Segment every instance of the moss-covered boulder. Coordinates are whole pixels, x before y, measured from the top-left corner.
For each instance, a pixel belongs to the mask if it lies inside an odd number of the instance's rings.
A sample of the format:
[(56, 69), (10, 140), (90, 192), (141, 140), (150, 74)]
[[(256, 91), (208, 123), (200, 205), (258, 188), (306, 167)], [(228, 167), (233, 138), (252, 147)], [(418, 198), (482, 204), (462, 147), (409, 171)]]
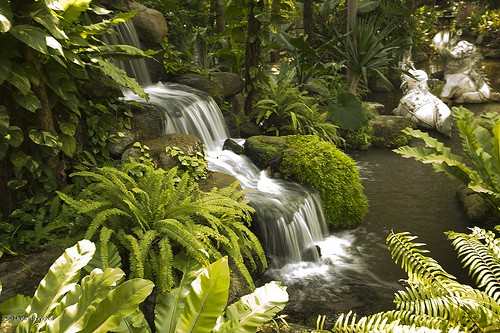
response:
[(407, 127), (414, 127), (414, 124), (408, 119), (402, 116), (379, 115), (369, 121), (368, 126), (371, 130), (371, 142), (374, 147), (394, 148), (399, 147), (407, 144), (412, 136), (402, 133), (402, 130)]
[(261, 135), (251, 137), (246, 140), (244, 145), (245, 153), (252, 161), (256, 165), (260, 168), (263, 169), (270, 167), (276, 170), (281, 162), (283, 156), (283, 152), (287, 147), (287, 140), (283, 137), (265, 136)]
[(325, 217), (329, 225), (336, 228), (348, 228), (356, 226), (364, 219), (368, 209), (368, 201), (363, 191), (363, 187), (354, 160), (332, 144), (314, 136), (285, 136), (288, 148), (283, 153), (283, 158), (280, 166), (280, 171), (285, 177), (313, 187), (319, 192), (322, 200)]
[(325, 216), (329, 225), (335, 228), (349, 228), (355, 226), (364, 219), (367, 212), (368, 204), (354, 160), (332, 144), (314, 136), (293, 136), (280, 137), (256, 136), (249, 138), (245, 143), (245, 152), (256, 165), (263, 169), (269, 168), (288, 179), (314, 187), (321, 195)]

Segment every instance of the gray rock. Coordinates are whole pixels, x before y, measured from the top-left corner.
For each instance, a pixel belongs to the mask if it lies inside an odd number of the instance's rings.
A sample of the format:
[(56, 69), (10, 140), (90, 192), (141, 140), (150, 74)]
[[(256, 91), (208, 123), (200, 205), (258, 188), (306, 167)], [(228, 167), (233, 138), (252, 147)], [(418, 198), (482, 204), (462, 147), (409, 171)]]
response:
[(368, 126), (371, 128), (373, 137), (372, 140), (372, 145), (376, 147), (395, 147), (406, 144), (411, 137), (400, 132), (407, 127), (414, 127), (413, 123), (409, 120), (402, 116), (379, 115), (369, 121)]
[(199, 74), (193, 73), (184, 73), (175, 76), (171, 78), (171, 81), (189, 86), (200, 90), (208, 93), (212, 97), (218, 99), (222, 96), (224, 91), (222, 87), (219, 83), (215, 82), (204, 76)]
[(137, 10), (139, 12), (131, 19), (139, 36), (139, 39), (147, 45), (153, 44), (160, 45), (163, 40), (167, 35), (168, 30), (166, 21), (162, 13), (156, 10), (132, 1), (128, 5), (131, 11)]
[(457, 197), (462, 206), (464, 212), (468, 220), (473, 222), (476, 221), (486, 220), (491, 214), (489, 207), (481, 197), (481, 196), (470, 189), (467, 186), (461, 185), (457, 191)]
[(244, 88), (244, 83), (240, 76), (234, 73), (224, 72), (214, 72), (210, 74), (223, 88), (222, 94), (224, 98), (228, 98), (236, 95), (242, 92)]

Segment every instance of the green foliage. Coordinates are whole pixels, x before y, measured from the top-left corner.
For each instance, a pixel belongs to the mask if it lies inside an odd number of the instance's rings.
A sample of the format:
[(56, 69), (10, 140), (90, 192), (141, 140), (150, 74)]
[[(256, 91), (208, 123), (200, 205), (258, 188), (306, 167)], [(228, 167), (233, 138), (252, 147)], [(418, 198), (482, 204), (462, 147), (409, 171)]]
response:
[(299, 134), (314, 134), (328, 141), (335, 142), (339, 141), (336, 130), (336, 126), (327, 121), (328, 114), (318, 112), (318, 106), (312, 98), (308, 97), (306, 92), (300, 91), (298, 86), (291, 84), (296, 72), (292, 70), (280, 76), (269, 75), (266, 84), (262, 87), (265, 98), (256, 103), (256, 108), (258, 112), (256, 119), (256, 123), (268, 133), (272, 133), (276, 135)]
[(353, 82), (351, 83), (353, 88), (347, 90), (357, 95), (358, 89), (358, 83), (361, 82), (366, 88), (368, 85), (368, 78), (370, 74), (378, 75), (390, 88), (392, 85), (386, 75), (392, 60), (392, 52), (398, 49), (402, 43), (402, 39), (398, 38), (388, 39), (388, 38), (395, 28), (393, 25), (382, 25), (380, 19), (374, 15), (366, 18), (362, 17), (358, 19), (356, 26), (352, 31), (344, 35), (337, 34), (340, 38), (329, 42), (332, 48), (334, 58), (351, 70), (354, 76)]
[(82, 240), (67, 250), (56, 260), (40, 283), (33, 297), (18, 295), (0, 304), (0, 312), (7, 318), (23, 318), (23, 320), (13, 320), (7, 323), (16, 327), (16, 332), (107, 332), (118, 328), (123, 318), (137, 311), (139, 306), (151, 292), (154, 286), (150, 281), (139, 279), (133, 279), (123, 282), (124, 272), (119, 269), (107, 268), (103, 270), (96, 268), (80, 280), (81, 269), (94, 257), (95, 245), (87, 240)]
[[(142, 88), (123, 71), (106, 61), (111, 58), (121, 59), (143, 57), (150, 54), (129, 46), (105, 44), (99, 39), (115, 26), (131, 18), (135, 13), (114, 13), (88, 0), (72, 1), (18, 1), (2, 2), (0, 9), (1, 33), (0, 68), (0, 158), (4, 172), (0, 180), (1, 186), (7, 189), (2, 200), (2, 209), (7, 217), (22, 201), (32, 209), (43, 202), (41, 195), (48, 199), (54, 190), (64, 185), (68, 171), (74, 168), (83, 168), (95, 163), (95, 158), (110, 159), (109, 153), (104, 146), (117, 138), (109, 130), (131, 127), (129, 107), (120, 99), (120, 88), (127, 88), (147, 98)], [(37, 194), (37, 200), (32, 199)]]
[(130, 264), (129, 268), (133, 277), (145, 277), (153, 280), (161, 293), (170, 290), (177, 282), (176, 272), (172, 264), (173, 257), (180, 254), (187, 254), (203, 266), (227, 254), (243, 274), (250, 286), (254, 285), (247, 266), (256, 271), (258, 262), (264, 269), (267, 265), (264, 252), (257, 238), (247, 227), (251, 220), (250, 214), (253, 210), (243, 198), (243, 193), (237, 189), (237, 183), (225, 189), (214, 189), (208, 193), (199, 190), (197, 184), (191, 181), (187, 172), (178, 180), (176, 167), (170, 170), (156, 169), (147, 160), (142, 163), (130, 160), (124, 163), (122, 168), (102, 167), (94, 172), (86, 171), (74, 173), (73, 177), (84, 177), (89, 182), (73, 196), (58, 192), (67, 206), (61, 215), (76, 220), (71, 230), (78, 237), (83, 231), (87, 239), (101, 239), (101, 250), (107, 248), (107, 242), (112, 242), (127, 253)]
[(256, 332), (257, 328), (273, 318), (277, 313), (283, 309), (288, 300), (286, 289), (276, 282), (271, 282), (257, 289), (253, 293), (243, 296), (236, 302), (227, 306), (229, 283), (229, 268), (227, 258), (223, 257), (205, 268), (185, 274), (178, 288), (173, 289), (170, 293), (165, 293), (157, 295), (157, 303), (155, 311), (155, 323), (156, 331), (168, 333), (181, 332), (185, 333), (194, 332), (216, 332), (220, 333), (233, 332)]
[(468, 266), (470, 275), (476, 278), (480, 290), (458, 282), (454, 276), (448, 273), (433, 259), (425, 255), (428, 251), (421, 248), (424, 244), (412, 242), (417, 238), (406, 232), (388, 235), (387, 242), (392, 257), (408, 274), (407, 286), (396, 294), (394, 301), (397, 310), (382, 312), (365, 317), (357, 318), (352, 312), (340, 316), (334, 325), (333, 332), (371, 332), (375, 331), (392, 332), (421, 332), (433, 330), (440, 332), (496, 332), (500, 330), (500, 312), (499, 295), (500, 261), (498, 241), (492, 233), (475, 227), (470, 235), (459, 233), (449, 232), (448, 237), (453, 241), (453, 245), (458, 251), (463, 263)]
[(182, 176), (182, 174), (187, 173), (189, 177), (195, 180), (206, 179), (208, 172), (208, 163), (204, 156), (201, 152), (197, 151), (193, 153), (186, 153), (177, 147), (166, 147), (167, 154), (170, 151), (170, 155), (178, 160), (179, 164), (180, 164), (177, 170), (179, 171), (179, 175)]
[(347, 228), (355, 226), (362, 221), (367, 212), (368, 204), (355, 163), (352, 159), (329, 142), (324, 141), (315, 136), (286, 136), (290, 148), (285, 151), (281, 165), (280, 170), (286, 178), (293, 179), (313, 187), (320, 193), (327, 222), (335, 228)]
[(413, 158), (424, 163), (432, 164), (433, 168), (438, 172), (444, 172), (449, 176), (458, 180), (480, 195), (493, 210), (498, 213), (500, 205), (500, 119), (493, 120), (493, 115), (489, 114), (483, 115), (486, 120), (484, 126), (480, 125), (472, 112), (461, 106), (452, 108), (452, 113), (460, 133), (462, 148), (467, 161), (462, 156), (452, 153), (451, 149), (446, 146), (426, 133), (419, 130), (405, 129), (404, 132), (422, 140), (426, 145), (422, 147), (412, 147), (406, 146), (398, 148), (395, 152), (406, 158)]
[(470, 30), (480, 35), (485, 36), (488, 41), (494, 46), (500, 44), (500, 38), (498, 37), (500, 33), (500, 9), (493, 9), (482, 12), (478, 12), (474, 11), (470, 13), (470, 16), (467, 22)]

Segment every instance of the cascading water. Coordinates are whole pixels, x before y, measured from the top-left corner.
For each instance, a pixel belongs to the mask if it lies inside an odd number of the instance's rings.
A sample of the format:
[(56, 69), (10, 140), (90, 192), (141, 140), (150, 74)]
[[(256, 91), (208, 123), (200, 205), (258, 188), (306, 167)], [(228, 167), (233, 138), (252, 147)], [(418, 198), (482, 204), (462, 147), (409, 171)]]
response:
[[(256, 211), (256, 222), (257, 232), (273, 266), (277, 267), (306, 260), (318, 263), (320, 258), (316, 243), (323, 241), (327, 232), (326, 224), (323, 216), (320, 198), (316, 192), (298, 184), (283, 180), (270, 178), (253, 164), (247, 157), (238, 155), (228, 150), (222, 150), (223, 143), (229, 136), (222, 113), (212, 98), (200, 91), (183, 85), (158, 83), (144, 88), (150, 97), (150, 103), (164, 112), (165, 118), (163, 129), (165, 133), (179, 133), (195, 135), (205, 144), (210, 170), (233, 175), (248, 192), (247, 197)], [(137, 96), (131, 93), (126, 93), (126, 99), (141, 100)]]

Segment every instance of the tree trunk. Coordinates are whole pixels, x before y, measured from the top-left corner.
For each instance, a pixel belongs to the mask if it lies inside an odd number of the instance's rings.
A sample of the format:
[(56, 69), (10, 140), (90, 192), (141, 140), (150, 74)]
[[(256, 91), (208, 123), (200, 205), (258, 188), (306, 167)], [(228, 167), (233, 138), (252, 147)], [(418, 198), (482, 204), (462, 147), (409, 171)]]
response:
[[(357, 5), (357, 0), (348, 0), (347, 15), (347, 33), (352, 32), (356, 27)], [(357, 91), (357, 87), (359, 79), (359, 75), (355, 75), (352, 69), (348, 67), (347, 72), (347, 91), (355, 95), (356, 95)], [(348, 35), (349, 41), (354, 46), (356, 42), (356, 39), (353, 33)]]
[(260, 60), (260, 33), (262, 24), (255, 16), (255, 11), (264, 9), (264, 5), (263, 0), (250, 0), (249, 7), (247, 30), (247, 36), (245, 58), (245, 88), (246, 92), (245, 107), (245, 113), (250, 114), (253, 110), (253, 102), (256, 92), (256, 84), (257, 78), (255, 75), (254, 70), (258, 67)]
[(226, 21), (224, 17), (225, 8), (223, 2), (222, 4), (222, 0), (213, 0), (214, 5), (215, 9), (215, 21), (216, 33), (220, 33), (224, 31), (226, 27)]
[(303, 18), (304, 32), (308, 37), (308, 38), (311, 43), (314, 41), (314, 37), (315, 27), (313, 13), (314, 4), (314, 0), (304, 0), (303, 14)]

